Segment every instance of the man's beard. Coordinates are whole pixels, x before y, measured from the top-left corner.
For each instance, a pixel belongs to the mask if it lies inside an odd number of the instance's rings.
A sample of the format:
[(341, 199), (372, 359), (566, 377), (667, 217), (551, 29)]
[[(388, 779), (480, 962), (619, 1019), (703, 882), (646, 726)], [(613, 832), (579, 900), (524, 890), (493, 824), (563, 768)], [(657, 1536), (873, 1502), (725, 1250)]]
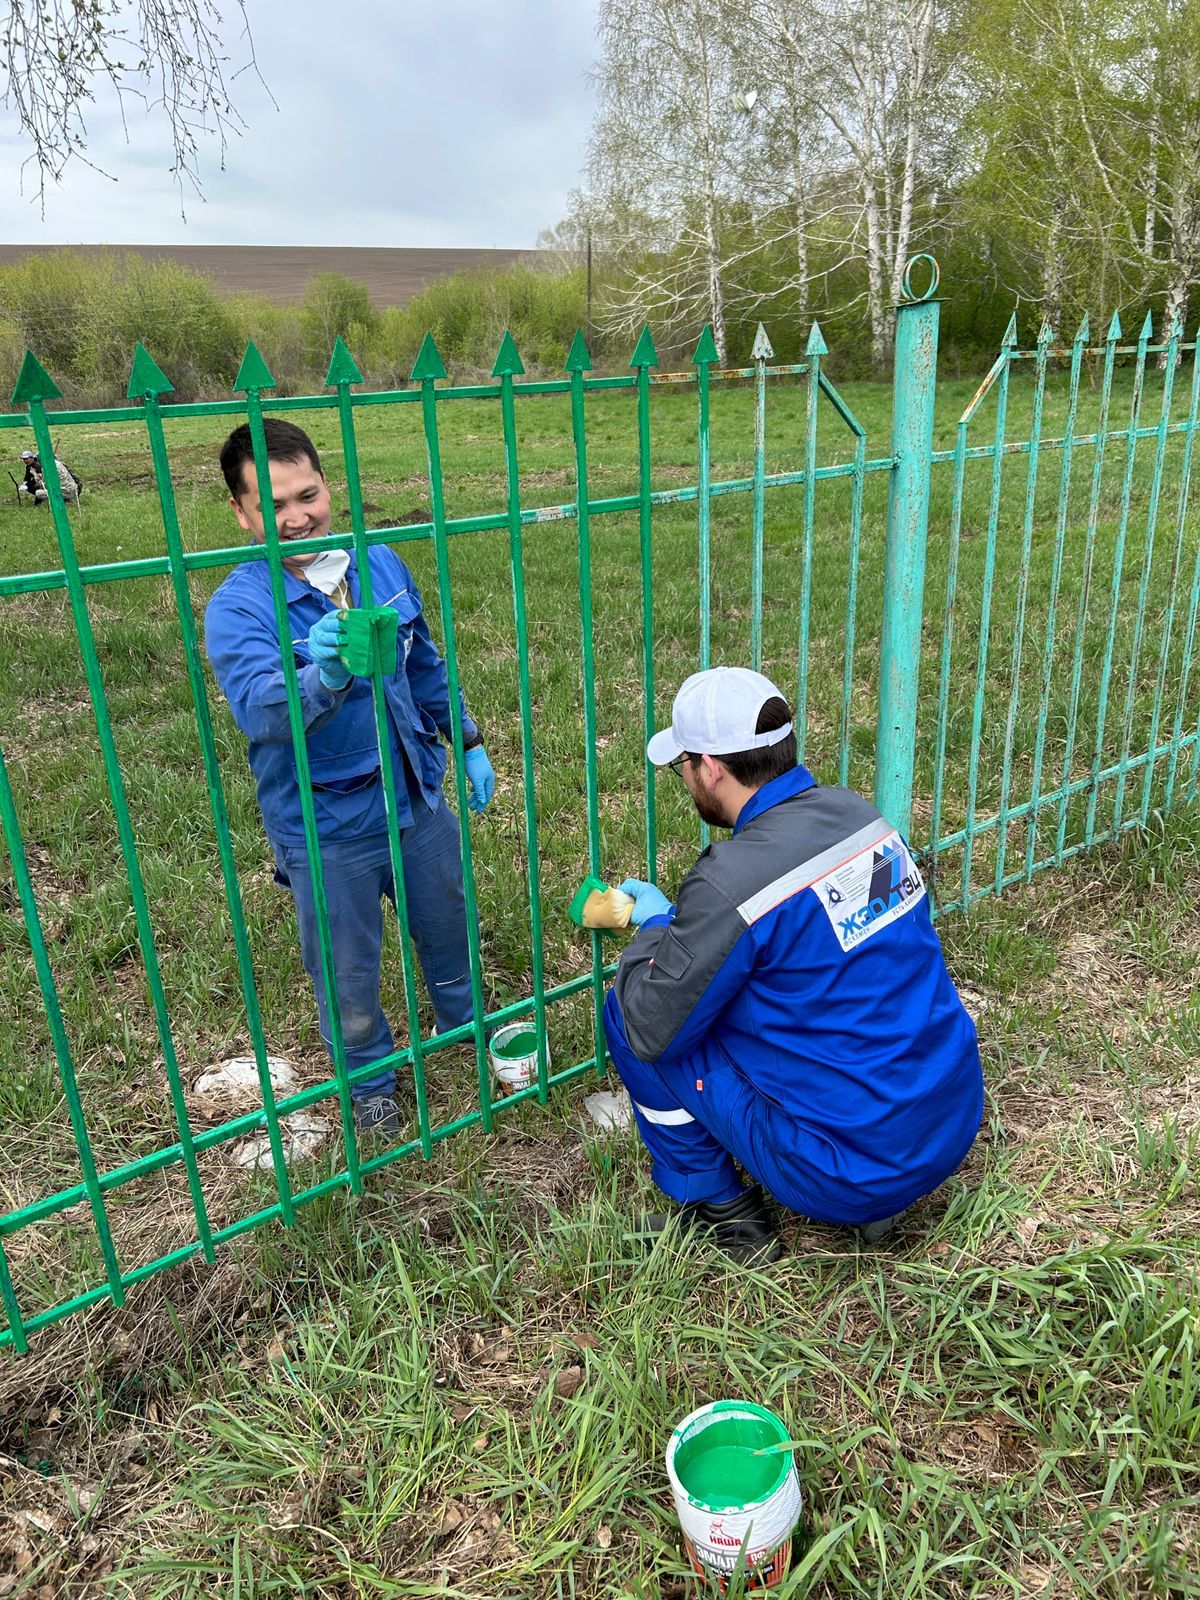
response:
[(723, 808), (708, 793), (692, 794), (695, 807), (702, 821), (712, 826), (725, 827), (731, 826)]

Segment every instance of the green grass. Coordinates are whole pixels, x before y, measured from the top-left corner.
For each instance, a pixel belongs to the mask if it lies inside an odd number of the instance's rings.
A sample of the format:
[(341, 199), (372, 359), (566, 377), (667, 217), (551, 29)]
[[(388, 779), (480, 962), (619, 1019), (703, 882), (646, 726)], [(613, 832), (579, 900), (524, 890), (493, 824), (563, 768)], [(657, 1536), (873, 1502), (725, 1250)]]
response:
[[(787, 1262), (762, 1277), (727, 1277), (713, 1258), (637, 1253), (626, 1221), (650, 1194), (634, 1143), (579, 1136), (583, 1086), (504, 1116), (492, 1141), (468, 1133), (375, 1179), (361, 1202), (334, 1194), (223, 1254), (216, 1269), (182, 1267), (132, 1291), (130, 1311), (79, 1315), (42, 1334), (0, 1387), (0, 1446), (13, 1462), (12, 1494), (0, 1497), (0, 1552), (15, 1556), (16, 1594), (383, 1596), (447, 1592), (551, 1597), (683, 1592), (661, 1458), (672, 1423), (706, 1397), (743, 1392), (778, 1408), (801, 1438), (808, 1543), (784, 1593), (843, 1595), (1191, 1594), (1196, 1550), (1195, 1213), (1197, 1008), (1192, 990), (1200, 828), (1193, 805), (1110, 847), (940, 924), (955, 974), (979, 1014), (991, 1096), (985, 1134), (963, 1173), (914, 1214), (894, 1247), (864, 1256), (835, 1231), (792, 1222)], [(0, 644), (0, 725), (96, 1153), (103, 1170), (173, 1138), (166, 1088), (70, 615), (61, 593), (7, 598)], [(185, 1083), (248, 1041), (170, 588), (157, 578), (88, 589)], [(507, 540), (502, 532), (452, 540), (455, 623), (463, 680), (500, 776), (492, 811), (473, 827), (489, 995), (499, 1005), (529, 993), (530, 963), (517, 687)], [(575, 523), (552, 520), (525, 532), (547, 981), (585, 973), (591, 956), (564, 911), (587, 865)], [(643, 861), (641, 598), (635, 516), (593, 520), (602, 868), (617, 880)], [(0, 877), (0, 1195), (7, 1210), (79, 1180), (12, 879)], [(327, 1075), (287, 900), (273, 884), (241, 741), (213, 687), (214, 719), (269, 1044), (315, 1082)], [(89, 484), (74, 526), (84, 563), (164, 553), (157, 501), (137, 429), (75, 428), (59, 447)], [(842, 482), (818, 487), (814, 545), (808, 758), (825, 780), (837, 775), (850, 495)], [(1006, 458), (977, 781), (980, 817), (1000, 798), (1027, 458)], [(967, 473), (943, 829), (964, 821), (990, 462)], [(695, 507), (655, 511), (655, 660), (659, 717), (698, 653)], [(851, 782), (871, 787), (886, 485), (882, 472), (866, 480), (850, 758)], [(359, 413), (364, 488), (379, 523), (429, 508), (418, 407)], [(763, 666), (790, 690), (796, 677), (802, 489), (768, 493)], [(1011, 798), (1028, 798), (1060, 456), (1048, 451), (1038, 483)], [(85, 1214), (71, 1213), (6, 1241), (27, 1313), (102, 1277)], [(498, 416), (488, 402), (443, 407), (444, 462), (452, 517), (503, 508)], [(192, 550), (237, 542), (214, 462), (223, 426), (184, 420), (168, 425), (185, 544)], [(713, 501), (713, 660), (747, 659), (750, 591), (748, 496)], [(928, 842), (951, 469), (934, 477), (914, 840)], [(1121, 442), (1109, 446), (1085, 634), (1076, 776), (1090, 765), (1121, 491)], [(124, 1267), (195, 1237), (179, 1169), (111, 1197)], [(1047, 722), (1048, 774), (1061, 764), (1092, 454), (1078, 450)], [(1143, 441), (1135, 459), (1104, 760), (1119, 755), (1154, 449)], [(519, 407), (524, 504), (559, 505), (574, 498), (568, 408), (554, 398)], [(1146, 746), (1175, 523), (1179, 438), (1170, 444), (1134, 703), (1133, 754)], [(588, 399), (592, 496), (633, 490), (637, 456), (629, 396)], [(694, 394), (655, 392), (655, 486), (694, 482)], [(714, 477), (749, 474), (753, 411), (744, 389), (714, 395)], [(59, 566), (48, 518), (0, 507), (5, 572)], [(662, 879), (671, 888), (694, 857), (698, 832), (681, 790), (665, 782), (658, 797)], [(804, 389), (782, 386), (769, 397), (768, 470), (803, 466)], [(216, 1151), (200, 1162), (216, 1224), (272, 1202), (272, 1184), (234, 1176)], [(549, 1028), (557, 1067), (592, 1054), (589, 1005), (583, 997), (555, 1007)], [(472, 1103), (473, 1066), (458, 1052), (430, 1063), (435, 1114), (442, 1120)], [(1174, 716), (1196, 527), (1189, 518), (1162, 715)], [(867, 384), (846, 391), (876, 458), (887, 453), (890, 394)], [(319, 412), (312, 421), (339, 507), (346, 505), (336, 424)], [(939, 446), (948, 446), (971, 385), (939, 391)], [(403, 544), (437, 628), (431, 546)], [(1009, 437), (1026, 436), (1029, 384), (1013, 382)], [(846, 434), (824, 417), (820, 459), (848, 459)], [(403, 1015), (395, 943), (387, 961), (386, 1006)], [(986, 886), (995, 856), (981, 840), (969, 887)], [(191, 590), (198, 614), (219, 574), (196, 573)], [(947, 852), (945, 902), (954, 905), (959, 857)], [(1130, 390), (1121, 378), (1111, 420), (1125, 421)], [(1024, 833), (1012, 827), (1010, 865), (1023, 859)], [(1196, 726), (1194, 676), (1183, 727)]]

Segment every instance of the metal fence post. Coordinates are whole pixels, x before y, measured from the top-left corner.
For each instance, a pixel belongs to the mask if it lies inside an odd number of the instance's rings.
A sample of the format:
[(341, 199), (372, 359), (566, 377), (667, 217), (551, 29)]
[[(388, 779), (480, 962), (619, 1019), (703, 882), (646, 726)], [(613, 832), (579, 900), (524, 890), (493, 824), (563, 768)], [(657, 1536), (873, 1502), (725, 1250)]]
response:
[[(909, 262), (904, 279), (905, 300), (898, 306), (895, 337), (892, 455), (888, 505), (875, 774), (875, 802), (886, 818), (906, 835), (910, 827), (925, 568), (937, 362), (939, 302), (933, 298), (940, 280), (937, 265), (931, 256), (916, 256)], [(920, 298), (912, 293), (911, 272), (923, 260), (932, 269), (929, 286)]]

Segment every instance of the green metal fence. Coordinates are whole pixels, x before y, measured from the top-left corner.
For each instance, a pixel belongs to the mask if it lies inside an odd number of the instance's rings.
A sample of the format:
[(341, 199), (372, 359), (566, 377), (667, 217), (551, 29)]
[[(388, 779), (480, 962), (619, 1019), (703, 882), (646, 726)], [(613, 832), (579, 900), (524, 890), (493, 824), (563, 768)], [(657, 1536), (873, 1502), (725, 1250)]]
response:
[[(1155, 345), (1148, 321), (1135, 345), (1123, 344), (1117, 319), (1097, 346), (1084, 326), (1065, 350), (1044, 329), (1033, 351), (1018, 350), (1014, 328), (946, 448), (934, 448), (938, 308), (933, 285), (898, 309), (892, 438), (886, 453), (869, 456), (866, 430), (822, 367), (827, 346), (814, 325), (803, 362), (779, 366), (761, 328), (748, 367), (721, 371), (707, 329), (688, 374), (663, 374), (647, 328), (624, 376), (593, 377), (582, 335), (571, 346), (564, 379), (527, 381), (513, 340), (505, 336), (490, 383), (450, 386), (433, 340), (426, 338), (407, 391), (355, 393), (361, 375), (339, 340), (323, 395), (271, 400), (272, 376), (252, 345), (228, 402), (163, 405), (171, 384), (139, 345), (126, 406), (46, 413), (58, 389), (30, 355), (0, 429), (16, 442), (31, 436), (47, 470), (58, 567), (0, 578), (5, 601), (65, 592), (99, 747), (173, 1125), (132, 1160), (96, 1159), (97, 1104), (82, 1079), (26, 844), (28, 830), (0, 740), (0, 804), (12, 882), (0, 881), (0, 914), (33, 968), (41, 1011), (28, 1019), (28, 1055), (0, 1064), (0, 1082), (52, 1050), (78, 1159), (78, 1182), (52, 1182), (0, 1215), (1, 1344), (22, 1352), (34, 1330), (91, 1304), (122, 1304), (129, 1286), (277, 1218), (290, 1225), (303, 1205), (409, 1155), (432, 1156), (436, 1143), (603, 1066), (602, 992), (611, 967), (596, 933), (584, 969), (553, 982), (546, 963), (547, 917), (562, 919), (541, 867), (560, 822), (540, 815), (547, 760), (540, 756), (525, 542), (533, 530), (571, 541), (578, 594), (571, 597), (583, 734), (580, 810), (589, 871), (604, 872), (594, 561), (611, 529), (634, 523), (640, 605), (628, 646), (640, 683), (622, 709), (638, 747), (665, 712), (677, 678), (657, 682), (664, 654), (681, 645), (656, 608), (674, 583), (663, 519), (694, 515), (688, 585), (696, 606), (691, 665), (745, 658), (782, 676), (795, 696), (800, 751), (826, 782), (871, 781), (880, 807), (911, 835), (943, 913), (994, 893), (1195, 795), (1200, 748), (1194, 663), (1200, 564), (1189, 486), (1200, 384), (1195, 342)], [(490, 975), (473, 923), (469, 941), (475, 1025), (426, 1037), (407, 915), (390, 761), (381, 761), (393, 856), (406, 1043), (390, 1059), (413, 1087), (413, 1136), (385, 1150), (359, 1148), (353, 1121), (294, 660), (281, 650), (331, 1011), (334, 1077), (278, 1099), (272, 1088), (260, 985), (263, 951), (248, 916), (227, 792), (234, 753), (222, 745), (226, 711), (211, 696), (194, 620), (190, 577), (266, 559), (282, 637), (288, 637), (280, 551), (263, 445), (263, 410), (335, 417), (344, 458), (350, 530), (297, 548), (352, 548), (370, 605), (367, 547), (382, 540), (431, 550), (441, 637), (451, 688), (455, 779), (466, 891), (487, 925), (501, 914), (479, 890), (467, 810), (458, 701), (460, 620), (450, 551), (467, 539), (506, 542), (519, 727), (520, 836), (529, 955), (518, 1000), (488, 1006)], [(211, 817), (213, 846), (262, 1105), (212, 1126), (194, 1127), (93, 616), (102, 598), (148, 578), (168, 580)], [(163, 554), (80, 564), (75, 527), (59, 491), (50, 421), (56, 431), (109, 423), (145, 439), (161, 516)], [(185, 550), (166, 434), (193, 418), (249, 420), (267, 526), (265, 546)], [(358, 434), (369, 408), (418, 407), (427, 460), (428, 516), (414, 524), (367, 527)], [(445, 409), (467, 400), (494, 406), (504, 491), (491, 511), (451, 516), (442, 454)], [(529, 504), (517, 416), (553, 396), (568, 407), (573, 498), (562, 504)], [(592, 494), (589, 418), (603, 397), (618, 397), (636, 441), (636, 487), (624, 494)], [(113, 1226), (140, 1182), (183, 1177), (187, 1218), (171, 1248), (139, 1259), (136, 1231)], [(497, 1099), (490, 1075), (484, 1027), (513, 1018), (531, 1018), (540, 1041), (536, 1083)], [(687, 856), (681, 809), (656, 792), (655, 771), (642, 761), (636, 802), (646, 875)], [(680, 403), (694, 391), (695, 481), (655, 487), (651, 405)], [(754, 432), (749, 474), (722, 478), (712, 470), (713, 395), (745, 393)], [(287, 1161), (287, 1118), (325, 1101), (340, 1113), (340, 1156), (323, 1168)], [(270, 1193), (221, 1181), (217, 1216), (209, 1157), (264, 1129), (270, 1144)], [(429, 1095), (429, 1067), (464, 1043), (474, 1052), (473, 1102), (439, 1119)], [(767, 391), (801, 385), (804, 436), (785, 441), (796, 464), (772, 471)], [(551, 1070), (547, 1019), (586, 1004), (586, 1042)], [(720, 596), (734, 566), (745, 592), (733, 640)], [(375, 672), (377, 735), (386, 750), (385, 704)], [(743, 511), (732, 530), (714, 526), (726, 502)], [(1157, 415), (1146, 421), (1150, 383), (1160, 387)], [(1009, 437), (1015, 414), (1029, 421), (1023, 437)], [(986, 414), (991, 438), (972, 442)]]

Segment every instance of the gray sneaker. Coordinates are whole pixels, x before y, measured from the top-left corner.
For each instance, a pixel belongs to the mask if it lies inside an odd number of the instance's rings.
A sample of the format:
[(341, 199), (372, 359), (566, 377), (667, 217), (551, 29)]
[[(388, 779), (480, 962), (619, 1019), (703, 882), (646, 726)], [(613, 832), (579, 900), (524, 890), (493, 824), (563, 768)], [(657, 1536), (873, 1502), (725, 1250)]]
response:
[(889, 1234), (906, 1213), (902, 1211), (892, 1216), (864, 1225), (859, 1225), (856, 1230), (865, 1244), (872, 1246), (880, 1242)]
[(389, 1139), (395, 1138), (401, 1131), (398, 1103), (392, 1093), (381, 1092), (356, 1098), (353, 1103), (354, 1124), (357, 1132), (374, 1138)]

